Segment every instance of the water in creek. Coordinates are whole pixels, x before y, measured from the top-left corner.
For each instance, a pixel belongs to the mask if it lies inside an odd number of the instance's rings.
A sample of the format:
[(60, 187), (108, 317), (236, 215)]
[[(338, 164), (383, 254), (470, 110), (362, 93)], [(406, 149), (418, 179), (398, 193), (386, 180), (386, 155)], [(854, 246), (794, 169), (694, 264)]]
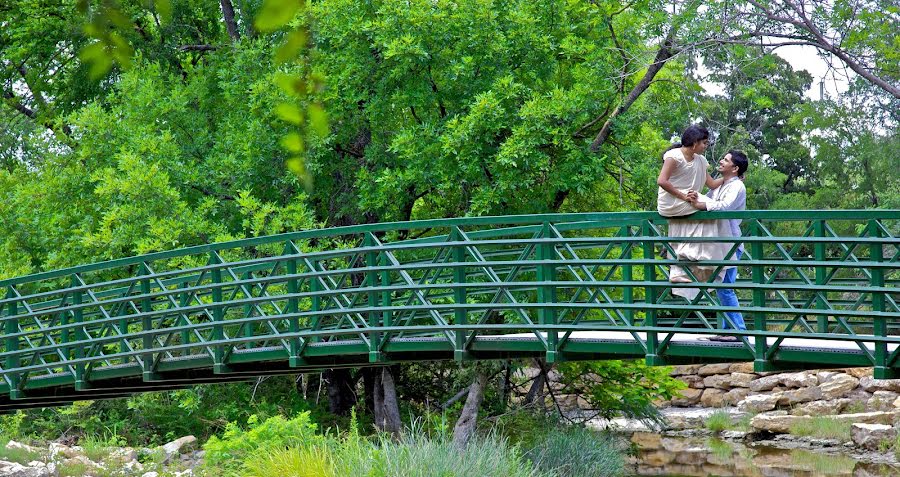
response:
[(722, 477), (830, 477), (836, 476), (867, 477), (900, 476), (900, 465), (888, 463), (876, 463), (869, 459), (858, 460), (831, 450), (781, 449), (768, 446), (727, 441), (711, 437), (671, 437), (648, 433), (634, 433), (632, 440), (638, 450), (638, 455), (634, 458), (630, 471), (634, 476), (699, 477), (715, 476)]

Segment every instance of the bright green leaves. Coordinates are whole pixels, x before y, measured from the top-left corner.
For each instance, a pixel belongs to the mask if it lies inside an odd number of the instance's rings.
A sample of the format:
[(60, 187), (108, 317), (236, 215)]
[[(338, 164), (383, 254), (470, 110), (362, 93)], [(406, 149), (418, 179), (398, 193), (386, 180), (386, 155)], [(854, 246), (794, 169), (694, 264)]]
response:
[(305, 3), (301, 0), (265, 0), (261, 8), (254, 21), (254, 25), (259, 31), (267, 33), (274, 31), (288, 24), (300, 11), (304, 9)]
[[(89, 71), (91, 78), (97, 80), (109, 73), (115, 64), (120, 65), (125, 70), (131, 67), (134, 50), (132, 46), (126, 38), (127, 34), (135, 28), (135, 24), (123, 10), (117, 0), (102, 0), (98, 6), (91, 9), (89, 0), (78, 0), (77, 5), (78, 10), (90, 20), (83, 27), (84, 34), (95, 41), (80, 49), (78, 57), (84, 62), (90, 65)], [(145, 0), (145, 7), (160, 21), (170, 21), (172, 14), (172, 7), (171, 0)]]

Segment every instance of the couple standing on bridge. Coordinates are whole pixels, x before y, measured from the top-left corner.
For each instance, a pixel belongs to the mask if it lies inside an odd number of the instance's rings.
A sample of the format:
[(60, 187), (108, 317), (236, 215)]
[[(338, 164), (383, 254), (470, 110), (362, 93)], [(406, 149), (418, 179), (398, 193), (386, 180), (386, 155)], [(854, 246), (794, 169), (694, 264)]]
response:
[[(698, 210), (744, 210), (746, 206), (746, 190), (742, 179), (748, 167), (748, 159), (742, 151), (729, 150), (718, 163), (717, 169), (721, 177), (714, 179), (708, 171), (709, 163), (703, 155), (710, 143), (708, 130), (700, 126), (691, 124), (682, 134), (681, 141), (673, 144), (662, 156), (663, 165), (658, 178), (658, 211), (661, 216), (678, 219), (668, 221), (668, 237), (741, 237), (740, 219), (702, 220), (685, 219)], [(690, 243), (671, 243), (677, 259), (696, 262), (711, 260), (719, 261), (726, 260), (733, 262), (721, 268), (714, 280), (724, 283), (735, 283), (737, 276), (737, 263), (744, 251), (741, 243), (694, 242)], [(708, 282), (719, 266), (691, 265), (689, 270), (699, 282)], [(716, 293), (721, 305), (737, 307), (739, 303), (733, 288), (717, 288)], [(673, 283), (688, 283), (692, 282), (684, 268), (673, 264), (670, 269), (669, 280)], [(726, 312), (725, 328), (746, 329), (741, 312)], [(674, 288), (672, 294), (692, 300), (699, 294), (699, 288)], [(736, 336), (716, 336), (709, 340), (732, 342), (740, 341)], [(705, 185), (710, 189), (706, 195), (698, 193)]]

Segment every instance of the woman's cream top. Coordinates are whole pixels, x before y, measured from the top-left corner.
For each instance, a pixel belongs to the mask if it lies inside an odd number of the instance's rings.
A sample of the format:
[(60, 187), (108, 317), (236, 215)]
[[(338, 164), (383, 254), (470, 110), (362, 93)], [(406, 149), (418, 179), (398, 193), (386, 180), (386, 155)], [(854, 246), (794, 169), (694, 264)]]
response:
[[(692, 161), (686, 160), (680, 148), (676, 148), (666, 152), (663, 160), (670, 159), (676, 161), (676, 166), (669, 179), (670, 183), (682, 193), (686, 193), (690, 190), (701, 191), (706, 182), (708, 165), (707, 159), (703, 155), (695, 154)], [(676, 197), (659, 187), (658, 192), (658, 213), (665, 217), (674, 217), (692, 214), (697, 211), (690, 203)]]

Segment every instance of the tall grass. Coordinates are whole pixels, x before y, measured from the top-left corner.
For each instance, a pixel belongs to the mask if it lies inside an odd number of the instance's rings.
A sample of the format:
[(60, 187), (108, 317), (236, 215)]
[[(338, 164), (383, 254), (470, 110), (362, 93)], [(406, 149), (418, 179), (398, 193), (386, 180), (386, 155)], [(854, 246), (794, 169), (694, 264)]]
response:
[(814, 418), (796, 421), (789, 428), (790, 434), (801, 436), (810, 436), (818, 438), (835, 439), (844, 442), (851, 440), (851, 431), (852, 423), (825, 417), (812, 417)]
[(618, 438), (608, 433), (601, 433), (580, 427), (550, 428), (545, 437), (525, 455), (531, 459), (538, 470), (561, 477), (604, 477), (620, 475), (624, 472), (624, 461), (622, 456), (625, 444)]
[(705, 421), (705, 427), (714, 432), (719, 432), (730, 429), (734, 426), (734, 424), (730, 415), (727, 411), (721, 410), (717, 410), (708, 416)]

